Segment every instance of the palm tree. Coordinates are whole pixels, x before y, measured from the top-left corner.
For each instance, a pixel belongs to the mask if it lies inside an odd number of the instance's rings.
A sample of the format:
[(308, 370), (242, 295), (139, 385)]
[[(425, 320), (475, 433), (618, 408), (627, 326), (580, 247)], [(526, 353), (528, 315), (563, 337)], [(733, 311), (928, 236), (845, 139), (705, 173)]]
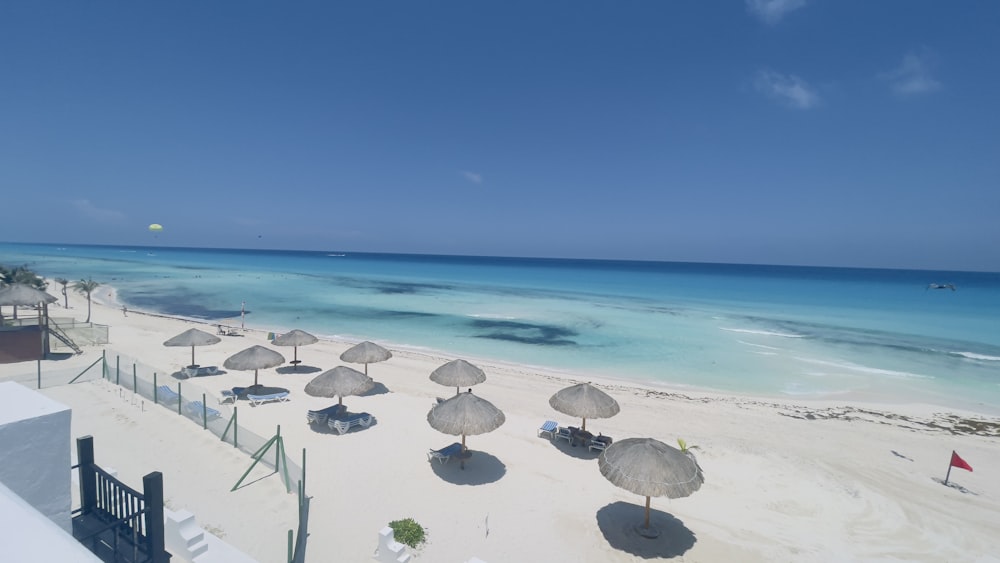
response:
[(64, 297), (65, 308), (68, 309), (68, 299), (67, 286), (69, 282), (66, 278), (56, 277), (55, 281), (62, 286), (61, 292)]
[(90, 322), (91, 316), (91, 293), (101, 284), (90, 279), (85, 280), (81, 279), (73, 284), (73, 289), (82, 294), (85, 294), (87, 298), (88, 310), (87, 318), (85, 322)]

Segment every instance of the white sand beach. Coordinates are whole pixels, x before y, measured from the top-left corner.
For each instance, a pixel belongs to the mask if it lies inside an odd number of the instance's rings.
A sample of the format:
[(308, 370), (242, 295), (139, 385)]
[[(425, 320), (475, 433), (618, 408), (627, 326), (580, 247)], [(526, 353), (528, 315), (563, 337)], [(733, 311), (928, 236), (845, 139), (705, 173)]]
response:
[[(657, 540), (641, 539), (630, 531), (642, 521), (644, 498), (614, 486), (599, 473), (596, 454), (535, 435), (542, 422), (580, 423), (549, 408), (549, 396), (577, 380), (562, 374), (468, 358), (487, 373), (487, 381), (472, 390), (504, 411), (507, 422), (496, 431), (466, 439), (473, 453), (463, 472), (456, 463), (429, 462), (426, 453), (458, 440), (433, 430), (425, 419), (436, 397), (449, 397), (455, 390), (430, 382), (429, 373), (454, 357), (393, 349), (394, 358), (368, 367), (369, 374), (389, 392), (343, 399), (351, 410), (375, 414), (378, 424), (343, 435), (316, 433), (306, 423), (306, 410), (327, 407), (337, 401), (306, 396), (302, 388), (319, 372), (295, 374), (261, 370), (260, 383), (291, 389), (291, 401), (252, 407), (240, 402), (239, 423), (265, 437), (279, 425), (290, 457), (307, 450), (307, 491), (312, 500), (307, 553), (310, 561), (368, 561), (377, 545), (377, 532), (391, 520), (412, 517), (427, 529), (427, 543), (414, 552), (416, 561), (459, 563), (476, 556), (489, 563), (569, 561), (602, 562), (665, 558), (694, 562), (855, 561), (1000, 561), (1000, 420), (931, 406), (780, 400), (672, 390), (612, 381), (593, 381), (622, 405), (617, 417), (587, 421), (588, 430), (616, 438), (652, 437), (674, 446), (678, 437), (693, 445), (706, 480), (700, 490), (684, 499), (652, 498), (653, 520), (665, 533)], [(163, 471), (168, 506), (194, 511), (201, 525), (262, 562), (284, 561), (287, 530), (294, 527), (297, 499), (268, 471), (255, 472), (247, 486), (230, 493), (251, 459), (167, 408), (133, 404), (109, 384), (88, 382), (44, 388), (42, 393), (73, 408), (73, 437), (94, 434), (98, 464), (115, 468), (126, 482), (137, 483), (151, 470)], [(162, 342), (193, 326), (214, 333), (214, 326), (147, 314), (94, 303), (93, 321), (110, 325), (111, 347), (171, 373), (190, 363), (190, 348), (164, 348)], [(254, 344), (268, 345), (265, 326), (196, 350), (199, 364), (222, 366), (225, 358)], [(353, 343), (324, 341), (297, 350), (303, 365), (327, 370), (343, 363), (337, 357)], [(213, 393), (252, 382), (252, 373), (232, 371), (191, 381)], [(70, 310), (53, 303), (51, 315), (85, 318), (88, 305), (80, 295), (70, 295)], [(101, 350), (89, 347), (81, 357), (43, 363), (43, 370), (90, 364)], [(952, 470), (953, 487), (941, 485), (953, 449), (976, 471)], [(0, 365), (0, 380), (35, 372), (32, 364)], [(987, 421), (976, 433), (961, 429), (964, 418)], [(291, 360), (292, 349), (274, 347)], [(209, 406), (230, 412), (210, 397)]]

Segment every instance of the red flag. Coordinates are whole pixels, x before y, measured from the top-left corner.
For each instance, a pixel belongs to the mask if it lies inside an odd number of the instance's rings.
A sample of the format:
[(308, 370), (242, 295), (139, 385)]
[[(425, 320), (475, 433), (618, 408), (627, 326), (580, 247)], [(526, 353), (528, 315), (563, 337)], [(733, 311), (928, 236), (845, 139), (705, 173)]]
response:
[(960, 468), (965, 469), (971, 472), (973, 471), (972, 467), (964, 460), (953, 450), (950, 465), (951, 466)]

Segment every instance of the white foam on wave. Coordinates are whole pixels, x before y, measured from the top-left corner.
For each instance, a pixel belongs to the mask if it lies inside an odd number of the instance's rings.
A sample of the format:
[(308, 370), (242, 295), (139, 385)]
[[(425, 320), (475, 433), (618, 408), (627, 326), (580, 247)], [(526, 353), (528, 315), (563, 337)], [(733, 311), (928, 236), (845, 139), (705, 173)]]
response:
[(1000, 357), (987, 355), (979, 354), (968, 352), (953, 352), (953, 354), (966, 358), (975, 360), (990, 361), (1000, 361)]
[(515, 316), (492, 314), (477, 314), (467, 314), (466, 316), (474, 318), (494, 319), (499, 320), (515, 320), (519, 318)]
[(811, 364), (837, 368), (861, 373), (885, 376), (896, 378), (915, 379), (934, 379), (934, 377), (910, 372), (871, 367), (847, 362), (837, 362), (812, 358), (796, 357), (797, 360)]
[(758, 330), (748, 329), (732, 328), (720, 327), (720, 330), (731, 332), (743, 333), (770, 336), (776, 336), (786, 338), (804, 338), (805, 335)]
[(738, 343), (758, 348), (769, 350), (780, 351), (781, 348), (770, 346), (759, 344), (748, 342), (741, 340), (737, 340)]
[(768, 356), (774, 356), (779, 355), (775, 352), (755, 351), (751, 353), (753, 353), (757, 355)]

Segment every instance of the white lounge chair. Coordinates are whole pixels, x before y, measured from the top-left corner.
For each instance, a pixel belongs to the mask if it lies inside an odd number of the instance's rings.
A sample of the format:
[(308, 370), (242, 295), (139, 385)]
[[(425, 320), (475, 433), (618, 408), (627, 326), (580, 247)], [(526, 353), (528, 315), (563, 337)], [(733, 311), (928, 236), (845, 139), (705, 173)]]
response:
[(561, 439), (565, 440), (571, 444), (573, 443), (573, 430), (569, 427), (557, 427), (553, 436), (555, 440)]
[(181, 371), (185, 376), (189, 378), (203, 376), (214, 375), (218, 374), (218, 366), (199, 366), (193, 367), (189, 366), (181, 369)]
[(597, 450), (598, 451), (604, 451), (614, 440), (609, 436), (599, 435), (591, 439), (588, 444), (588, 449), (591, 451)]
[(374, 417), (368, 413), (354, 413), (339, 417), (329, 417), (327, 423), (329, 428), (341, 435), (345, 433), (352, 428), (358, 426), (366, 428), (370, 426), (374, 421)]
[(261, 395), (247, 394), (247, 398), (250, 402), (252, 406), (258, 406), (270, 402), (287, 402), (289, 399), (289, 392), (285, 391), (283, 392)]
[(234, 388), (221, 390), (218, 400), (219, 404), (235, 404), (240, 395), (247, 389), (243, 387), (232, 387)]

